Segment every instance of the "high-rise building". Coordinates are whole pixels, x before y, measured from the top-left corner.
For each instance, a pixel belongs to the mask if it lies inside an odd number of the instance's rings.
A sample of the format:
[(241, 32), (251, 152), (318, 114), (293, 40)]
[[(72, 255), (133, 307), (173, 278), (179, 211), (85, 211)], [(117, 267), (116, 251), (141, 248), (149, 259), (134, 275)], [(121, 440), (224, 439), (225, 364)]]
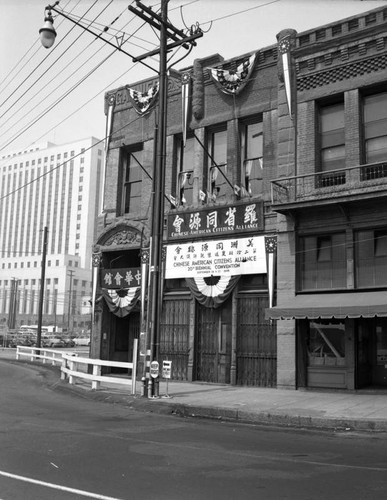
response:
[(47, 248), (43, 308), (43, 324), (55, 324), (71, 330), (87, 326), (89, 315), (84, 313), (82, 297), (90, 296), (91, 284), (91, 251), (96, 229), (96, 217), (98, 213), (103, 165), (103, 147), (98, 139), (92, 137), (71, 143), (60, 145), (45, 143), (33, 146), (25, 150), (0, 155), (0, 323), (5, 324), (11, 320), (12, 326), (36, 323), (38, 315), (44, 230), (47, 226)]

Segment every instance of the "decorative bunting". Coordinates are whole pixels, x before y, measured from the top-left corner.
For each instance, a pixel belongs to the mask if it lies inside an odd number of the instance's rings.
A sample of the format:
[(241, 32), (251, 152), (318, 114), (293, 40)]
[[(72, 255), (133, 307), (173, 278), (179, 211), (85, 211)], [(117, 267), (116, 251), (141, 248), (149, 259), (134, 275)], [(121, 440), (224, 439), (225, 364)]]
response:
[(99, 268), (102, 258), (101, 252), (94, 252), (92, 255), (92, 267), (93, 271), (92, 276), (92, 325), (94, 325), (95, 319), (95, 314), (96, 296), (98, 281), (98, 274)]
[(268, 283), (269, 299), (269, 308), (273, 307), (274, 290), (275, 278), (275, 260), (277, 245), (277, 237), (265, 237), (265, 246), (267, 262)]
[(206, 193), (201, 190), (199, 190), (199, 201), (205, 202), (206, 198)]
[(159, 89), (159, 83), (151, 87), (148, 91), (143, 93), (134, 89), (129, 89), (129, 94), (132, 101), (134, 107), (137, 113), (143, 115), (150, 111), (154, 104), (155, 104)]
[(140, 296), (141, 287), (132, 287), (130, 288), (123, 288), (118, 290), (114, 289), (110, 289), (102, 288), (102, 293), (110, 311), (117, 316), (122, 318), (128, 315), (132, 310), (136, 304)]
[(191, 77), (189, 73), (184, 73), (181, 78), (181, 86), (182, 108), (182, 122), (183, 140), (183, 144), (185, 148), (187, 133), (188, 125), (189, 103), (190, 99)]
[(240, 186), (236, 184), (234, 186), (234, 191), (235, 195), (242, 199), (242, 198), (246, 198), (251, 197), (251, 195), (244, 186)]
[(224, 93), (231, 95), (237, 95), (244, 87), (248, 83), (251, 72), (254, 66), (256, 55), (254, 54), (244, 59), (234, 70), (226, 70), (219, 68), (209, 68), (212, 76)]
[(104, 161), (102, 177), (102, 192), (100, 208), (100, 212), (102, 215), (104, 208), (104, 198), (106, 179), (106, 170), (109, 145), (112, 127), (113, 117), (113, 113), (116, 99), (114, 95), (109, 95), (107, 101), (108, 107), (107, 111), (106, 124), (105, 138), (104, 147)]
[(175, 197), (170, 194), (167, 194), (166, 196), (168, 199), (172, 207), (172, 208), (176, 208), (177, 206), (177, 201)]
[(143, 329), (145, 322), (145, 312), (146, 290), (147, 292), (149, 266), (150, 250), (149, 248), (143, 248), (140, 253), (141, 259), (141, 277), (142, 275), (141, 282), (141, 324)]
[(290, 58), (291, 55), (290, 50), (291, 45), (290, 41), (290, 37), (289, 35), (279, 40), (278, 45), (278, 50), (281, 56), (282, 63), (283, 69), (283, 76), (284, 80), (286, 97), (288, 105), (289, 113), (291, 120), (293, 115), (292, 104), (291, 79), (290, 70), (291, 63)]
[(213, 308), (219, 307), (229, 296), (235, 287), (241, 277), (240, 276), (214, 276), (206, 277), (184, 278), (193, 296), (198, 302), (206, 307)]

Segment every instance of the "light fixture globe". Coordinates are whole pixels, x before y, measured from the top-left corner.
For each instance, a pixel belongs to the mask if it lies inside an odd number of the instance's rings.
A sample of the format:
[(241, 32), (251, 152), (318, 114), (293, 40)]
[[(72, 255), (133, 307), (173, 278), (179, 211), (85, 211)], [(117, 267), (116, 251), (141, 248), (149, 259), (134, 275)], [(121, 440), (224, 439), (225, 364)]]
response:
[(45, 21), (43, 26), (39, 31), (41, 43), (42, 43), (43, 47), (48, 48), (46, 49), (51, 48), (54, 43), (56, 36), (56, 32), (53, 26), (53, 19), (50, 12), (45, 16)]

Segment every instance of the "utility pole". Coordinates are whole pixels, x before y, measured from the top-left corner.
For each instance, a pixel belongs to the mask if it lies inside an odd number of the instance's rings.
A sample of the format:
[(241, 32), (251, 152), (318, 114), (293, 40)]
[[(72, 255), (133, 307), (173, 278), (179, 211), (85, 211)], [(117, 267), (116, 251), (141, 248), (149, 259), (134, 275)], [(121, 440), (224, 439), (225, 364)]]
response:
[(41, 346), (41, 338), (42, 320), (43, 308), (44, 294), (45, 274), (46, 266), (47, 244), (47, 237), (48, 229), (45, 225), (43, 233), (43, 244), (42, 257), (41, 270), (40, 291), (39, 306), (38, 317), (37, 340), (37, 347), (40, 348)]
[[(147, 341), (150, 345), (150, 362), (157, 360), (160, 340), (160, 319), (162, 307), (162, 253), (164, 218), (164, 195), (166, 152), (167, 100), (168, 87), (167, 82), (167, 54), (173, 48), (181, 46), (187, 49), (192, 45), (196, 45), (195, 39), (203, 36), (202, 30), (188, 35), (173, 26), (168, 20), (168, 0), (161, 0), (161, 13), (158, 14), (148, 7), (136, 0), (136, 8), (130, 5), (129, 10), (152, 26), (160, 31), (160, 44), (159, 48), (133, 59), (134, 62), (141, 61), (145, 58), (159, 54), (159, 100), (157, 128), (155, 168), (153, 174), (152, 213), (150, 243), (149, 290), (148, 297), (147, 318), (151, 336), (146, 332)], [(153, 387), (149, 387), (150, 396), (158, 396), (158, 378), (155, 378)], [(173, 42), (168, 44), (170, 38)], [(153, 379), (149, 379), (150, 384)]]
[(8, 327), (10, 330), (14, 330), (16, 326), (17, 307), (18, 303), (18, 279), (16, 278), (12, 278), (11, 283), (11, 290), (9, 307), (8, 322)]
[(73, 276), (75, 272), (76, 271), (70, 270), (68, 272), (69, 277), (70, 275), (69, 290), (68, 309), (67, 331), (67, 333), (70, 333), (70, 319), (71, 315), (72, 299), (72, 292)]
[[(135, 58), (121, 48), (121, 44), (113, 44), (76, 21), (57, 8), (58, 1), (53, 5), (45, 7), (45, 24), (40, 30), (41, 42), (45, 48), (50, 48), (54, 44), (56, 33), (53, 24), (51, 10), (64, 17), (120, 51), (132, 57), (133, 62), (139, 62), (153, 70), (155, 69), (142, 61), (148, 57), (159, 55), (159, 99), (158, 134), (155, 138), (156, 150), (155, 166), (153, 175), (152, 210), (152, 218), (150, 232), (150, 261), (147, 318), (146, 324), (149, 324), (150, 334), (146, 330), (146, 340), (147, 348), (150, 341), (151, 361), (156, 360), (159, 342), (159, 328), (162, 299), (162, 283), (161, 274), (164, 214), (164, 190), (165, 172), (167, 97), (167, 54), (179, 46), (190, 51), (196, 44), (196, 39), (203, 36), (203, 32), (199, 27), (191, 28), (190, 33), (187, 34), (173, 26), (168, 20), (168, 0), (161, 0), (161, 15), (139, 1), (135, 0), (136, 6), (129, 5), (128, 9), (152, 27), (153, 30), (160, 30), (160, 47)], [(70, 301), (68, 317), (70, 324)]]

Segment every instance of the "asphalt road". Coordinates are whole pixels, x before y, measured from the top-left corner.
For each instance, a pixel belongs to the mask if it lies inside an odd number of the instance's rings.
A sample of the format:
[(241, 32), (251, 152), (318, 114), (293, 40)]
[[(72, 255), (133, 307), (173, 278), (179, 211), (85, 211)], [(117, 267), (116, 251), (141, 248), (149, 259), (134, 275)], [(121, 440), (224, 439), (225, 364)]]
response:
[(238, 425), (137, 412), (128, 407), (94, 401), (54, 390), (55, 376), (52, 372), (27, 365), (0, 361), (0, 500), (72, 500), (85, 498), (119, 500), (181, 500), (253, 499), (268, 500), (292, 499), (303, 500), (329, 499), (374, 500), (387, 498), (387, 435), (371, 435), (320, 433)]

